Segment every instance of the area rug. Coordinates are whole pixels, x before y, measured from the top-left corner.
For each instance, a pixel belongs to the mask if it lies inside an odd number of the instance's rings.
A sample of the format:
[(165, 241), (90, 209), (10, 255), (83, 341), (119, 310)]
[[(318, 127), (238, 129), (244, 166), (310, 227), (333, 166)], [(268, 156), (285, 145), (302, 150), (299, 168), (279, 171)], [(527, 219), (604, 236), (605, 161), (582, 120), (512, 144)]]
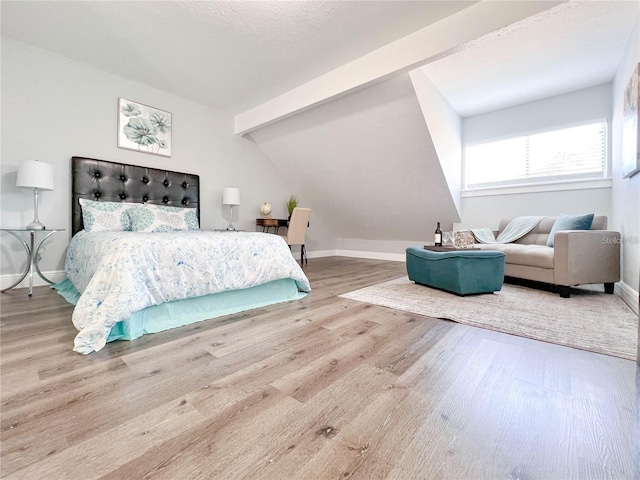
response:
[(432, 317), (451, 320), (459, 323), (618, 357), (632, 360), (636, 359), (638, 332), (636, 314), (616, 295), (610, 295), (585, 289), (573, 290), (570, 298), (562, 298), (556, 293), (515, 285), (504, 284), (501, 291), (489, 294), (462, 297), (443, 291), (416, 284), (405, 277), (350, 292), (339, 296), (359, 301)]

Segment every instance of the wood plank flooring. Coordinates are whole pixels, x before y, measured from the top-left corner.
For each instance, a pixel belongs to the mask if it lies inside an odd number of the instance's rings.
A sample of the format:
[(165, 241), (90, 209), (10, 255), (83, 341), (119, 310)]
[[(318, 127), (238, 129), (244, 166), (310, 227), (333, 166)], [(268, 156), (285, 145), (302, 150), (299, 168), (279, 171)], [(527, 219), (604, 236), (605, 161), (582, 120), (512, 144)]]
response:
[(333, 257), (311, 260), (305, 269), (314, 291), (304, 299), (203, 322), (126, 342), (114, 342), (86, 357), (71, 351), (76, 332), (70, 320), (72, 307), (49, 288), (39, 287), (30, 299), (23, 288), (0, 295), (1, 440), (0, 477), (14, 479), (400, 479), (631, 479), (636, 471), (636, 413), (635, 362), (489, 331), (339, 298), (339, 294), (404, 275), (404, 263)]

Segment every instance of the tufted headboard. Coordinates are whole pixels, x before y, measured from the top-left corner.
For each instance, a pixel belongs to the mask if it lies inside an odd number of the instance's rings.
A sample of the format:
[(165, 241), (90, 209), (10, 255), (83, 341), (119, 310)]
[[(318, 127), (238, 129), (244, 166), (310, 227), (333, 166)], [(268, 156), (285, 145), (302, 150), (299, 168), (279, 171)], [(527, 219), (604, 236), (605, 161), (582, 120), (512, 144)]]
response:
[(195, 208), (199, 219), (199, 176), (153, 168), (129, 165), (95, 159), (72, 156), (72, 235), (83, 229), (83, 221), (79, 199), (83, 198), (100, 201), (143, 203), (190, 208)]

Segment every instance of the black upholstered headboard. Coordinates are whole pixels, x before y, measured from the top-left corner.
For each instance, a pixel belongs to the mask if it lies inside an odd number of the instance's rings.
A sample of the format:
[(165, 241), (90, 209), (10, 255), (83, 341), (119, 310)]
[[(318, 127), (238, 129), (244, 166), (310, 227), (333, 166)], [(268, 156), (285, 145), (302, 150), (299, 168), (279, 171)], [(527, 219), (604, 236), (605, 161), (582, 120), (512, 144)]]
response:
[(146, 167), (129, 165), (101, 160), (79, 157), (72, 157), (72, 235), (83, 229), (83, 221), (79, 199), (83, 198), (100, 201), (143, 203), (190, 208), (196, 208), (199, 220), (199, 175), (182, 173)]

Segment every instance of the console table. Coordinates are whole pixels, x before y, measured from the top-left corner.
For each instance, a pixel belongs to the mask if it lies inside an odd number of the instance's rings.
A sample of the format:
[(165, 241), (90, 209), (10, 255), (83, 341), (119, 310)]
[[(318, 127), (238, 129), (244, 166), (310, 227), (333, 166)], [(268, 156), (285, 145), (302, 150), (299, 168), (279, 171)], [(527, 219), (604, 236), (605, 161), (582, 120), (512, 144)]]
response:
[[(23, 228), (0, 228), (0, 231), (8, 233), (12, 235), (20, 241), (24, 247), (27, 254), (27, 266), (20, 279), (10, 286), (0, 291), (3, 292), (12, 289), (22, 282), (27, 275), (29, 275), (29, 291), (28, 295), (31, 296), (33, 292), (33, 279), (34, 271), (45, 281), (50, 284), (54, 283), (45, 277), (40, 270), (38, 264), (38, 253), (44, 242), (51, 236), (57, 232), (65, 230), (61, 228), (41, 230), (31, 230)], [(29, 233), (30, 239), (29, 244), (23, 237), (23, 233)], [(41, 239), (37, 241), (38, 234), (43, 234)]]
[(268, 232), (270, 228), (274, 228), (276, 235), (280, 227), (288, 227), (288, 223), (289, 223), (288, 219), (264, 218), (256, 218), (256, 226), (263, 226), (263, 232)]
[[(289, 219), (265, 218), (256, 218), (256, 226), (263, 226), (263, 232), (268, 232), (270, 228), (274, 228), (276, 235), (280, 227), (284, 227), (288, 228), (289, 223)], [(311, 225), (309, 221), (307, 226)]]

